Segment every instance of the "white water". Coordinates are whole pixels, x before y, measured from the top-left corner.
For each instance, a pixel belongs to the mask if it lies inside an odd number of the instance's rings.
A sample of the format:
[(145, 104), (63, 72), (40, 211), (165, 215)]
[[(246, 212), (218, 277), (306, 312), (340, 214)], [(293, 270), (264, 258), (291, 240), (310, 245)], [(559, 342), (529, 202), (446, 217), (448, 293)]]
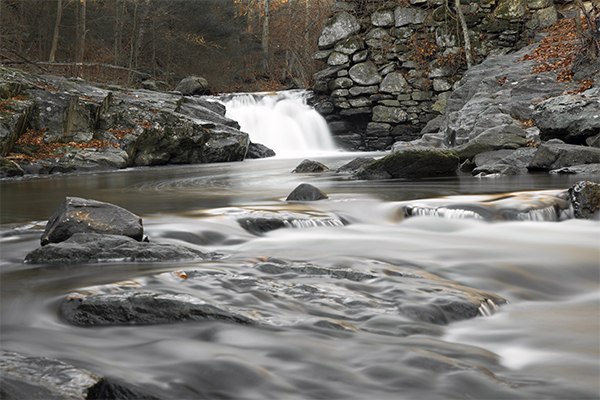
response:
[(306, 104), (306, 91), (285, 91), (273, 93), (239, 94), (223, 100), (227, 108), (226, 116), (238, 122), (242, 131), (248, 133), (252, 142), (262, 144), (274, 150), (278, 158), (300, 157), (308, 155), (331, 153), (338, 150), (332, 138), (325, 120), (312, 108)]

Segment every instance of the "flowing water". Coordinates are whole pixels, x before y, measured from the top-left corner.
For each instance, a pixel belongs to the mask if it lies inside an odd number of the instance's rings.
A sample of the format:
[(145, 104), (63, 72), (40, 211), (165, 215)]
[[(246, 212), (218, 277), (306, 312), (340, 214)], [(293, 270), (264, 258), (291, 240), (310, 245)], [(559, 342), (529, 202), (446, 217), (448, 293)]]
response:
[[(420, 180), (356, 181), (335, 173), (290, 174), (302, 158), (280, 158), (219, 164), (146, 168), (111, 172), (1, 181), (1, 348), (26, 355), (55, 358), (102, 375), (118, 378), (165, 399), (595, 399), (599, 398), (600, 228), (598, 221), (568, 219), (547, 214), (543, 208), (582, 176), (527, 175), (485, 179), (463, 176)], [(190, 262), (23, 265), (24, 255), (38, 247), (43, 225), (67, 195), (115, 203), (143, 217), (145, 232), (153, 242), (178, 244), (225, 255), (222, 259)], [(215, 320), (160, 325), (75, 327), (59, 317), (60, 303), (71, 293), (122, 293), (132, 291), (187, 294), (252, 316), (258, 323), (244, 326)], [(306, 203), (286, 202), (285, 197), (301, 182), (311, 183), (329, 194), (328, 200)], [(477, 299), (487, 296), (474, 318), (452, 318), (447, 305), (456, 299)], [(241, 218), (285, 218), (287, 227), (264, 232), (249, 232), (238, 222)], [(498, 221), (485, 217), (508, 207), (531, 220)], [(341, 153), (317, 158), (334, 170), (357, 155)]]

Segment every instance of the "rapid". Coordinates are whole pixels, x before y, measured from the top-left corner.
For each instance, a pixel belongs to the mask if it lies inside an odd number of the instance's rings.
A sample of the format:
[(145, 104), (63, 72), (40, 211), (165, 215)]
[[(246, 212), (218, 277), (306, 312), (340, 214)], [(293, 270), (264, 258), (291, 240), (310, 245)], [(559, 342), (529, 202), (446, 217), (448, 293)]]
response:
[[(128, 383), (164, 399), (597, 399), (600, 395), (600, 225), (598, 220), (559, 219), (546, 216), (508, 221), (477, 218), (471, 213), (448, 212), (468, 203), (470, 209), (507, 207), (529, 211), (581, 180), (599, 180), (593, 176), (534, 174), (483, 179), (466, 175), (422, 180), (356, 181), (338, 173), (291, 174), (305, 156), (323, 162), (332, 172), (359, 154), (335, 152), (327, 146), (325, 154), (314, 157), (308, 154), (234, 163), (140, 168), (110, 172), (1, 180), (0, 244), (1, 348), (30, 356), (54, 358)], [(86, 264), (34, 265), (21, 263), (27, 253), (38, 247), (45, 223), (67, 195), (114, 203), (143, 217), (145, 235), (153, 242), (178, 244), (224, 255), (218, 260), (159, 263), (122, 262)], [(60, 302), (71, 293), (119, 293), (129, 291), (187, 294), (249, 314), (258, 322), (248, 326), (218, 321), (189, 322), (160, 325), (76, 327), (63, 320), (58, 311)], [(286, 197), (298, 184), (307, 182), (328, 193), (329, 199), (316, 202), (286, 202)], [(287, 227), (261, 232), (250, 232), (239, 223), (241, 218), (277, 218), (289, 221)], [(457, 299), (477, 299), (486, 297), (473, 318), (453, 318)], [(437, 211), (405, 215), (406, 208)]]

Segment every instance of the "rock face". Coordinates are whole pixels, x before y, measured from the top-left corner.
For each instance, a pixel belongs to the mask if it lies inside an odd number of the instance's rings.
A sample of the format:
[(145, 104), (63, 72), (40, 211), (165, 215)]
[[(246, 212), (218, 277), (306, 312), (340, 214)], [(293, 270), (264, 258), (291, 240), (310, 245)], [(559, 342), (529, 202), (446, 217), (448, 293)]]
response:
[(425, 149), (407, 149), (403, 151), (394, 152), (366, 166), (362, 171), (354, 176), (359, 179), (377, 179), (425, 177), (451, 175), (455, 174), (460, 164), (458, 155), (453, 150)]
[(209, 258), (220, 258), (212, 254), (206, 254), (196, 250), (176, 245), (158, 244), (146, 242), (140, 242), (125, 236), (90, 233), (76, 233), (68, 239), (62, 242), (49, 244), (34, 250), (27, 254), (24, 262), (32, 264), (59, 263), (120, 262), (124, 261), (135, 262), (159, 262), (193, 260), (199, 260)]
[[(316, 82), (314, 88), (320, 98), (317, 109), (326, 119), (339, 146), (351, 150), (388, 150), (395, 141), (405, 140), (396, 128), (408, 126), (420, 129), (443, 112), (447, 101), (452, 112), (458, 111), (456, 99), (448, 100), (453, 90), (466, 72), (465, 65), (453, 63), (462, 46), (462, 31), (457, 28), (455, 12), (440, 2), (413, 0), (404, 4), (382, 0), (373, 0), (366, 6), (336, 2), (334, 14), (326, 24), (319, 39), (319, 51), (312, 57), (323, 62), (325, 67), (314, 76)], [(501, 54), (512, 53), (533, 38), (537, 30), (551, 25), (558, 19), (554, 2), (528, 2), (524, 0), (503, 0), (498, 3), (476, 2), (464, 3), (462, 9), (468, 28), (476, 63)], [(474, 81), (497, 92), (502, 88), (507, 96), (496, 101), (486, 100), (464, 118), (452, 117), (453, 130), (460, 130), (463, 122), (470, 131), (474, 123), (473, 117), (492, 106), (504, 105), (509, 101), (518, 106), (518, 113), (501, 108), (498, 112), (506, 115), (503, 124), (511, 124), (514, 118), (530, 120), (532, 111), (526, 97), (528, 92), (538, 94), (535, 100), (548, 97), (546, 86), (529, 75), (532, 62), (520, 68), (530, 68), (516, 80), (511, 66), (507, 71), (495, 70), (486, 76), (483, 66), (479, 71), (479, 79)], [(564, 86), (552, 85), (551, 95), (556, 96), (565, 90)], [(387, 124), (385, 128), (373, 132), (369, 127), (371, 123)], [(466, 143), (461, 133), (457, 132), (455, 146)], [(462, 97), (473, 98), (472, 83)], [(480, 122), (478, 129), (484, 130), (496, 126)], [(497, 82), (503, 79), (507, 80), (504, 86)], [(528, 77), (530, 82), (522, 82), (523, 77)]]
[(2, 157), (12, 153), (33, 154), (39, 151), (39, 146), (18, 144), (18, 140), (26, 133), (34, 136), (44, 143), (50, 143), (57, 147), (51, 159), (44, 159), (44, 163), (53, 167), (45, 168), (38, 164), (19, 161), (25, 173), (45, 173), (100, 170), (153, 165), (242, 161), (246, 154), (249, 142), (248, 135), (240, 131), (238, 123), (225, 117), (224, 105), (209, 99), (190, 95), (198, 93), (198, 87), (206, 88), (201, 78), (188, 78), (191, 86), (181, 89), (183, 96), (177, 92), (158, 92), (130, 89), (114, 85), (95, 84), (52, 76), (39, 76), (0, 66), (0, 99), (7, 112), (0, 113), (0, 148)]
[(48, 221), (46, 228), (41, 238), (41, 245), (44, 246), (50, 243), (61, 243), (77, 233), (92, 233), (127, 236), (137, 241), (143, 240), (143, 230), (142, 221), (140, 217), (122, 208), (112, 204), (74, 197), (67, 197)]

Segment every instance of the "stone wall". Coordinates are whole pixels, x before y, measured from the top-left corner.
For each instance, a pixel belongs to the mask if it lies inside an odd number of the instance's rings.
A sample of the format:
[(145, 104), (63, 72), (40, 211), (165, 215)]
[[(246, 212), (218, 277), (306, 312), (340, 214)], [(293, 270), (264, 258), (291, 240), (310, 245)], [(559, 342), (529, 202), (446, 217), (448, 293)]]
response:
[[(324, 69), (315, 75), (315, 107), (326, 119), (339, 145), (350, 150), (385, 150), (397, 141), (408, 141), (418, 138), (422, 127), (442, 112), (446, 101), (466, 70), (463, 34), (453, 3), (442, 0), (407, 0), (397, 1), (357, 0), (353, 2), (337, 2), (334, 7), (334, 13), (325, 25), (318, 41), (319, 51), (312, 57), (323, 61)], [(555, 23), (558, 16), (552, 0), (461, 0), (461, 9), (465, 18), (475, 63), (479, 63), (487, 58), (515, 51), (530, 42), (537, 31)]]

